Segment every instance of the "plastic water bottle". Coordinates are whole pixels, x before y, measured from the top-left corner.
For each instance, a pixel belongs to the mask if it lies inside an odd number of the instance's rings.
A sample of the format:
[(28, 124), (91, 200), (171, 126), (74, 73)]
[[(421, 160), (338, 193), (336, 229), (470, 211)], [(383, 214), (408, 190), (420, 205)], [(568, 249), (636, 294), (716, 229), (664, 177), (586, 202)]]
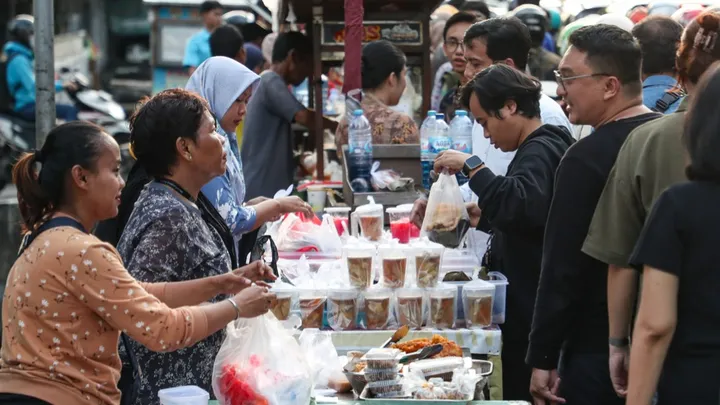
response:
[[(457, 110), (454, 118), (450, 124), (450, 134), (453, 144), (452, 149), (465, 153), (470, 154), (472, 153), (472, 131), (473, 123), (467, 115), (467, 111), (463, 110)], [(465, 184), (469, 179), (459, 172), (456, 176), (459, 185)]]
[(444, 114), (437, 113), (436, 116), (436, 130), (431, 134), (429, 144), (430, 148), (430, 152), (434, 160), (439, 152), (451, 149), (452, 145), (452, 140), (449, 133), (449, 127), (444, 119)]
[(350, 177), (351, 181), (350, 185), (354, 192), (367, 192), (371, 191), (370, 173), (372, 162), (372, 133), (370, 123), (363, 114), (361, 108), (353, 111), (352, 118), (348, 127), (348, 148)]
[(420, 128), (421, 159), (422, 179), (423, 187), (428, 190), (430, 189), (430, 171), (432, 170), (433, 166), (434, 155), (431, 154), (429, 142), (431, 137), (437, 126), (436, 111), (430, 110), (427, 115)]

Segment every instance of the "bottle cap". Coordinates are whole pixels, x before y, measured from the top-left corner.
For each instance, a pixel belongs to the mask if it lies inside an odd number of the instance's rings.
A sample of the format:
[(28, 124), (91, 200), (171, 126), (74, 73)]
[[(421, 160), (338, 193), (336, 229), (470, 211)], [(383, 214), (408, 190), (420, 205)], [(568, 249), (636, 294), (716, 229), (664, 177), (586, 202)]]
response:
[(467, 116), (467, 111), (463, 110), (456, 110), (455, 114), (457, 115), (455, 116)]
[(444, 114), (440, 113), (437, 113), (436, 116), (437, 119), (440, 120), (444, 120)]
[(436, 116), (437, 112), (434, 110), (429, 110), (427, 113), (428, 118), (429, 117), (432, 116)]
[(357, 109), (353, 111), (353, 116), (355, 116), (355, 117), (363, 115), (363, 110), (361, 109)]

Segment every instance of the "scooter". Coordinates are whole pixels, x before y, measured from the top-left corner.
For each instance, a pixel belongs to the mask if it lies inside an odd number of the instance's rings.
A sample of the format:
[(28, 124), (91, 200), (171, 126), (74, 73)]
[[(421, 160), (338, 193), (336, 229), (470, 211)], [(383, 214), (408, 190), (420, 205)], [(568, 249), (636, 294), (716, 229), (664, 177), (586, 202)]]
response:
[[(109, 93), (101, 90), (95, 90), (90, 87), (90, 82), (86, 76), (78, 72), (70, 72), (67, 68), (59, 72), (75, 85), (75, 89), (66, 91), (73, 103), (79, 111), (78, 119), (92, 122), (104, 128), (109, 135), (113, 136), (120, 146), (122, 161), (121, 173), (126, 179), (134, 160), (129, 153), (130, 130), (126, 115), (120, 104), (115, 101)], [(11, 181), (11, 172), (12, 166), (22, 153), (26, 152), (35, 147), (35, 123), (23, 119), (13, 114), (0, 113), (0, 191)]]

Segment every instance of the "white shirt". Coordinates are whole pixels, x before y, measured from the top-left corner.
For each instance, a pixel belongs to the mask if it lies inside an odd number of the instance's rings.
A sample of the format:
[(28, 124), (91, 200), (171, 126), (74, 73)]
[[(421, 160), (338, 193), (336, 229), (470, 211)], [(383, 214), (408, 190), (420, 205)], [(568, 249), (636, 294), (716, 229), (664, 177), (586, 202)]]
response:
[[(473, 127), (472, 139), (473, 143), (472, 148), (472, 153), (482, 159), (485, 165), (496, 175), (506, 175), (508, 167), (515, 155), (516, 151), (508, 152), (503, 152), (490, 144), (490, 140), (484, 137), (484, 131), (482, 126), (476, 123)], [(574, 129), (559, 104), (554, 100), (542, 93), (540, 100), (541, 119), (544, 124), (549, 124), (564, 127), (572, 134)], [(481, 260), (487, 249), (487, 243), (489, 238), (488, 234), (481, 231), (471, 230), (468, 236), (468, 247)], [(460, 187), (465, 202), (478, 202), (478, 196), (473, 193), (469, 186), (469, 182)]]

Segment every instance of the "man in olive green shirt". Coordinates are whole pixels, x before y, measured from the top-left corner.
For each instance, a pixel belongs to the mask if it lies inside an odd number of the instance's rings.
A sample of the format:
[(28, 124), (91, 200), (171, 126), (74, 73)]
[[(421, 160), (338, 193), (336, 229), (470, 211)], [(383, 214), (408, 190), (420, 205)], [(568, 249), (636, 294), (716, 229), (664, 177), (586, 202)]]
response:
[(610, 335), (610, 372), (614, 388), (619, 395), (624, 396), (627, 386), (628, 337), (637, 290), (638, 273), (628, 266), (630, 257), (654, 202), (667, 187), (685, 180), (685, 148), (682, 142), (683, 129), (688, 102), (687, 96), (675, 112), (638, 127), (628, 137), (621, 149), (598, 204), (582, 250), (588, 255), (609, 265), (608, 283), (608, 304)]

